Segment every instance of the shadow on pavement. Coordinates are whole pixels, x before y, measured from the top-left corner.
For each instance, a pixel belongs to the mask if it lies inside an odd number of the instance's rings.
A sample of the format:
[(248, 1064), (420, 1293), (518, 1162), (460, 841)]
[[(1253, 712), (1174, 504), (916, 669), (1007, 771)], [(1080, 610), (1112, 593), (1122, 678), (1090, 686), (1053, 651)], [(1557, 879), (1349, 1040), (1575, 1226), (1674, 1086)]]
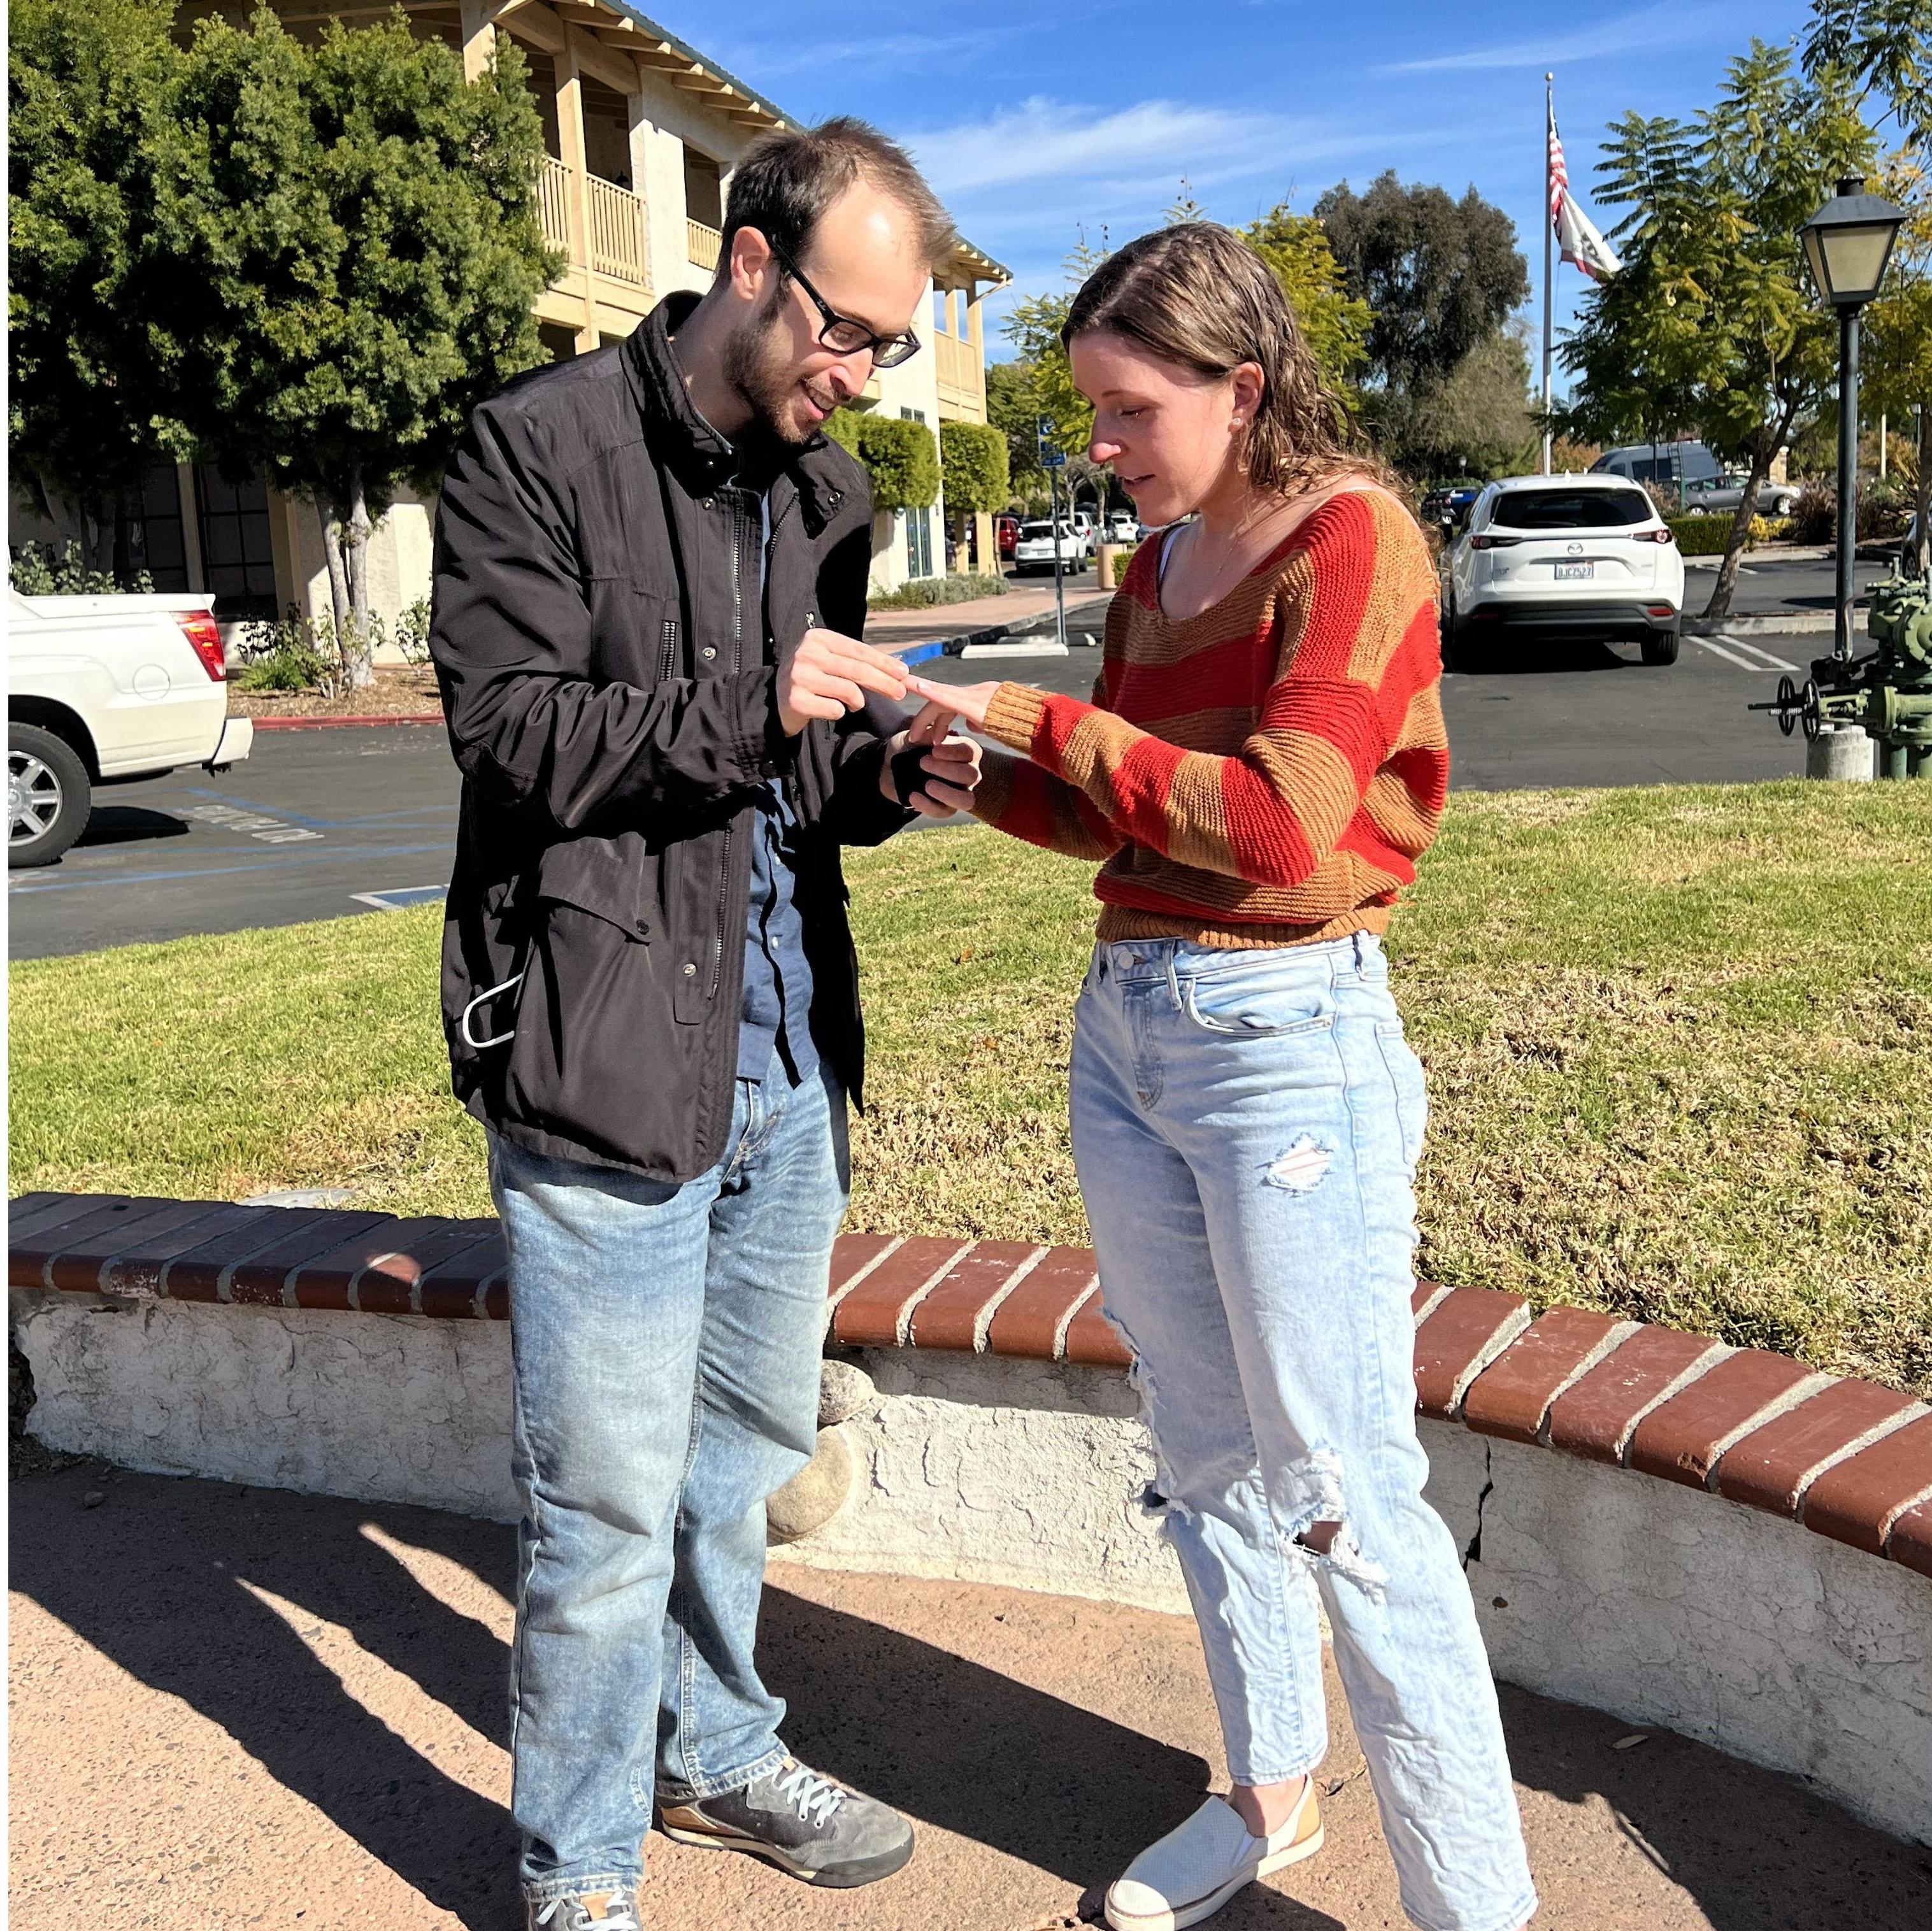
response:
[(1568, 638), (1539, 641), (1527, 639), (1462, 645), (1455, 655), (1452, 667), (1461, 674), (1495, 678), (1526, 674), (1566, 673), (1646, 669), (1637, 659), (1636, 645), (1627, 646), (1630, 655), (1623, 655), (1608, 642)]
[(172, 838), (188, 835), (190, 828), (184, 820), (172, 815), (143, 807), (97, 803), (76, 845), (81, 849)]
[[(80, 1509), (98, 1466), (13, 1482), (10, 1584), (150, 1689), (182, 1699), (424, 1897), (474, 1931), (501, 1931), (514, 1912), (514, 1834), (505, 1809), (453, 1780), (351, 1696), (298, 1634), (310, 1618), (333, 1624), (488, 1738), (505, 1737), (506, 1646), (483, 1622), (434, 1595), (364, 1527), (461, 1568), (506, 1599), (513, 1585), (514, 1532), (506, 1527), (431, 1511), (129, 1474), (115, 1477), (111, 1508)], [(1195, 1807), (1210, 1777), (1203, 1759), (946, 1649), (772, 1585), (766, 1589), (760, 1654), (772, 1687), (791, 1705), (786, 1738), (806, 1760), (945, 1831), (1084, 1887), (1112, 1873)], [(1506, 1689), (1502, 1702), (1515, 1769), (1545, 1861), (1574, 1826), (1542, 1794), (1582, 1812), (1607, 1806), (1624, 1836), (1689, 1897), (1714, 1931), (1753, 1931), (1796, 1922), (1898, 1931), (1932, 1922), (1932, 1866), (1924, 1853), (1865, 1828), (1801, 1787), (1660, 1731), (1627, 1753), (1611, 1747), (1630, 1727), (1604, 1714)], [(1336, 1918), (1270, 1891), (1255, 1891), (1216, 1921), (1230, 1931), (1342, 1931)], [(1615, 1909), (1563, 1922), (1624, 1924)]]

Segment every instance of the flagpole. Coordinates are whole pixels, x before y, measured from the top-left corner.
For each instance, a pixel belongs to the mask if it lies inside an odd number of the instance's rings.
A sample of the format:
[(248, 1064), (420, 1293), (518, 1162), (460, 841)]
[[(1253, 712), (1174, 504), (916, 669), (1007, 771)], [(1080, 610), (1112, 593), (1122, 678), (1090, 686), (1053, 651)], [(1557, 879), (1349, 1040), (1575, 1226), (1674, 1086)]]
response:
[(1548, 418), (1552, 403), (1552, 376), (1553, 308), (1552, 276), (1553, 184), (1552, 147), (1553, 137), (1553, 73), (1546, 73), (1545, 191), (1544, 199), (1544, 297), (1542, 352), (1542, 405), (1545, 418), (1542, 444), (1541, 474), (1552, 474), (1552, 441)]

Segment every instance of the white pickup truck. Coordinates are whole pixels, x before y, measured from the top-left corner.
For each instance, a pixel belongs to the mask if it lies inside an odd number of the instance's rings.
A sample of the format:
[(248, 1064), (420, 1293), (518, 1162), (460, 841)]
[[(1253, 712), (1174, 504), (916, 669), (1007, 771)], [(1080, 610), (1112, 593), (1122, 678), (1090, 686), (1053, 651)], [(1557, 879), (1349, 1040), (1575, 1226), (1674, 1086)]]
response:
[(26, 596), (9, 589), (8, 609), (9, 743), (9, 868), (55, 862), (86, 828), (96, 785), (157, 776), (184, 766), (222, 771), (250, 753), (253, 723), (228, 717), (224, 646), (206, 596), (165, 595)]

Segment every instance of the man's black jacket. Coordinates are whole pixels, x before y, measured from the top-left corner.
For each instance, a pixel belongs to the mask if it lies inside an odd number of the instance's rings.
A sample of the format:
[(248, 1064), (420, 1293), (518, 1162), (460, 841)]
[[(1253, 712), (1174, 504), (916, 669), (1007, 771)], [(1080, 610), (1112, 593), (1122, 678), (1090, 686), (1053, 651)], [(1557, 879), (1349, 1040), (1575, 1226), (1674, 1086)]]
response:
[(764, 637), (789, 648), (814, 624), (860, 634), (870, 558), (870, 493), (862, 469), (826, 439), (773, 462), (765, 569), (756, 499), (730, 485), (740, 459), (693, 409), (667, 340), (696, 298), (670, 297), (624, 343), (522, 378), (478, 409), (444, 483), (437, 520), (431, 648), (464, 788), (442, 961), (442, 1009), (458, 1097), (503, 1136), (538, 1152), (682, 1181), (716, 1164), (730, 1128), (738, 1045), (754, 798), (774, 776), (786, 783), (802, 828), (796, 894), (815, 989), (811, 1025), (821, 1055), (859, 1098), (863, 1040), (838, 846), (877, 843), (908, 821), (879, 790), (888, 715), (863, 713), (785, 739)]

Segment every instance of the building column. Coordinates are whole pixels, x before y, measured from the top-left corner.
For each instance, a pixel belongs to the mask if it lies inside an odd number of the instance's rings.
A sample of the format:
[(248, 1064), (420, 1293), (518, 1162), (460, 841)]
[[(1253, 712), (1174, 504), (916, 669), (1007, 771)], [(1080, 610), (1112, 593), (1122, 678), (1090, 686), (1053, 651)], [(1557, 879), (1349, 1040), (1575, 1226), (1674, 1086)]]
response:
[(474, 82), (488, 69), (495, 51), (495, 29), (491, 17), (490, 0), (460, 0), (460, 16), (462, 55), (466, 80)]
[(577, 351), (580, 354), (593, 352), (600, 345), (596, 321), (594, 271), (590, 263), (590, 242), (586, 163), (583, 122), (580, 73), (574, 45), (567, 31), (563, 49), (554, 56), (556, 110), (561, 158), (572, 174), (569, 205), (572, 263), (580, 265), (584, 313), (577, 334)]

